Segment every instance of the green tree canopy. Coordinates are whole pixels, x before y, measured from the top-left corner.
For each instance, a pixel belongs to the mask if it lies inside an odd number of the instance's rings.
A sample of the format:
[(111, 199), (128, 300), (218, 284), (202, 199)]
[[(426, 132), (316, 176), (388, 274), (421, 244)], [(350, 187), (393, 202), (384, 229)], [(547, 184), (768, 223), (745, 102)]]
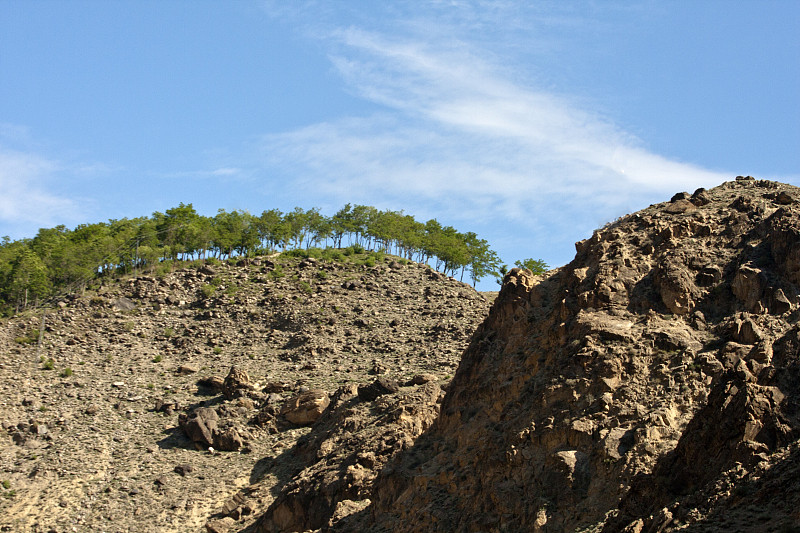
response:
[(546, 272), (550, 268), (543, 260), (539, 259), (535, 259), (527, 258), (529, 259), (516, 260), (514, 264), (518, 267), (530, 270), (533, 274), (541, 274)]

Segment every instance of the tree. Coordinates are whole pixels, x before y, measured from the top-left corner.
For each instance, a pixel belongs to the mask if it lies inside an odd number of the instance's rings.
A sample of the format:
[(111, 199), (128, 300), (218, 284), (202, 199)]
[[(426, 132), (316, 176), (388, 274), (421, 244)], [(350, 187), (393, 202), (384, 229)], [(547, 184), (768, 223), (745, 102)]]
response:
[(288, 241), (297, 249), (302, 247), (302, 244), (308, 231), (308, 215), (301, 207), (295, 207), (294, 211), (287, 213), (284, 217), (284, 221), (287, 225)]
[(285, 224), (282, 212), (277, 209), (272, 209), (268, 211), (263, 211), (256, 223), (259, 236), (264, 247), (270, 250), (279, 247), (285, 249), (288, 233), (288, 226)]
[(305, 226), (307, 230), (306, 235), (306, 248), (313, 246), (317, 246), (327, 239), (331, 234), (331, 224), (329, 219), (320, 214), (318, 208), (312, 208), (305, 213)]
[(46, 267), (42, 261), (28, 246), (24, 246), (19, 251), (16, 258), (12, 263), (7, 286), (9, 296), (15, 303), (17, 311), (27, 308), (29, 300), (33, 298), (37, 299), (45, 296), (49, 293), (51, 286)]
[(539, 259), (526, 258), (528, 259), (516, 260), (514, 265), (520, 268), (531, 270), (530, 271), (535, 274), (543, 274), (550, 268), (543, 260)]
[(178, 207), (169, 209), (163, 214), (157, 212), (153, 214), (157, 221), (156, 227), (161, 240), (162, 244), (169, 247), (172, 260), (177, 260), (179, 254), (192, 255), (201, 247), (200, 238), (200, 229), (198, 224), (199, 216), (191, 204), (180, 203)]
[(503, 282), (503, 280), (508, 271), (508, 266), (504, 264), (501, 264), (498, 269), (496, 275), (496, 280), (498, 284), (502, 286)]
[(479, 239), (475, 233), (471, 232), (467, 232), (464, 236), (469, 252), (469, 258), (470, 276), (474, 287), (478, 281), (487, 275), (498, 276), (501, 266), (501, 262), (499, 257), (496, 252), (490, 249), (488, 242), (484, 239)]

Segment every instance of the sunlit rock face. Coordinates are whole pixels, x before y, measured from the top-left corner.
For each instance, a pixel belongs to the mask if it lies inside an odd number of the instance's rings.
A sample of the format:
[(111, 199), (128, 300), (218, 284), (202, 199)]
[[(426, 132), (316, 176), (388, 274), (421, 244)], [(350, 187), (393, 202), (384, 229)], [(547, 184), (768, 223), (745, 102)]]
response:
[(741, 177), (713, 189), (677, 194), (670, 200), (616, 220), (577, 245), (573, 262), (542, 277), (517, 269), (510, 271), (486, 321), (476, 331), (443, 401), (438, 419), (413, 445), (388, 463), (374, 483), (368, 504), (332, 525), (337, 529), (369, 531), (573, 531), (586, 528), (598, 531), (667, 531), (683, 527), (724, 529), (727, 515), (770, 531), (796, 522), (800, 388), (798, 315), (800, 302), (800, 189), (787, 185)]

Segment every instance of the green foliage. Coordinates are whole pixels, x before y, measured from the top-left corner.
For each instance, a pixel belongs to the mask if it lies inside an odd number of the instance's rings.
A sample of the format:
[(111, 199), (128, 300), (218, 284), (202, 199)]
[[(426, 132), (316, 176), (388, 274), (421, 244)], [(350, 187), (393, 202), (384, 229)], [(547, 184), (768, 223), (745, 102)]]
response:
[(65, 367), (62, 371), (60, 375), (60, 377), (64, 378), (69, 377), (73, 375), (73, 370), (69, 367)]
[(42, 359), (42, 370), (53, 370), (55, 365), (54, 359), (50, 358), (46, 360), (43, 356)]
[(231, 284), (226, 287), (225, 292), (226, 296), (232, 297), (236, 295), (241, 289), (242, 288), (238, 285), (234, 284)]
[(343, 256), (349, 256), (362, 254), (365, 252), (365, 248), (361, 244), (356, 243), (342, 250)]
[(329, 248), (323, 251), (322, 259), (329, 262), (342, 262), (345, 260), (345, 256), (341, 250), (333, 248)]
[(10, 481), (8, 480), (3, 480), (2, 483), (2, 488), (7, 490), (10, 489), (11, 485)]
[(213, 349), (213, 353), (217, 355), (221, 354), (223, 350), (222, 349), (221, 347), (217, 346), (216, 345)]
[(37, 344), (40, 333), (39, 329), (35, 328), (31, 328), (24, 336), (17, 337), (14, 339), (17, 344)]
[(268, 278), (274, 281), (285, 277), (285, 272), (280, 264), (276, 264), (273, 270), (268, 273)]
[(163, 358), (161, 354), (155, 355), (152, 361), (154, 363), (158, 363), (162, 362)]
[(35, 252), (32, 248), (26, 245), (17, 247), (8, 254), (9, 263), (2, 269), (6, 271), (3, 282), (2, 293), (6, 302), (14, 306), (17, 311), (26, 309), (30, 303), (47, 296), (51, 291), (52, 283), (48, 275), (47, 266)]
[[(468, 274), (474, 284), (486, 276), (499, 276), (500, 260), (484, 240), (471, 233), (462, 233), (433, 219), (423, 223), (400, 211), (380, 210), (370, 206), (347, 204), (331, 217), (323, 216), (318, 208), (304, 209), (298, 207), (286, 213), (274, 208), (255, 216), (245, 211), (220, 209), (214, 217), (200, 215), (191, 204), (180, 204), (163, 212), (154, 212), (151, 216), (80, 225), (71, 230), (63, 226), (40, 230), (34, 238), (14, 241), (7, 237), (0, 239), (0, 315), (8, 315), (68, 293), (82, 292), (98, 278), (124, 274), (148, 274), (161, 278), (174, 271), (180, 262), (214, 265), (226, 260), (234, 264), (244, 257), (276, 250), (290, 257), (342, 262), (346, 261), (373, 266), (383, 261), (383, 254), (393, 254), (402, 260), (425, 263), (450, 276)], [(206, 297), (213, 296), (212, 289), (204, 286), (202, 290)], [(274, 279), (282, 277), (277, 267), (270, 276)]]
[(514, 262), (515, 266), (521, 268), (529, 270), (535, 274), (540, 274), (544, 273), (548, 270), (549, 266), (545, 262), (539, 259), (526, 258), (528, 259), (518, 260)]
[(166, 327), (163, 332), (163, 336), (164, 336), (168, 338), (172, 337), (174, 334), (174, 329), (171, 327)]
[(172, 260), (168, 260), (158, 263), (154, 268), (153, 273), (156, 277), (161, 278), (172, 272), (174, 268), (174, 264)]
[(211, 298), (215, 295), (216, 291), (216, 287), (214, 285), (210, 284), (204, 284), (201, 288), (201, 292), (204, 297), (207, 298)]
[(307, 282), (305, 281), (299, 281), (299, 288), (304, 292), (308, 294), (313, 294), (314, 290), (312, 286)]

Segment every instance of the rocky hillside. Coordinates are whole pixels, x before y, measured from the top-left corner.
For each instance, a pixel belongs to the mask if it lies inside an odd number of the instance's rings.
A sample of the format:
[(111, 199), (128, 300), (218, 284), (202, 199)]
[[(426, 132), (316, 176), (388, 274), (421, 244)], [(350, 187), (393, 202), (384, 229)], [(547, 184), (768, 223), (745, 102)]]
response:
[[(160, 277), (134, 276), (61, 301), (55, 309), (0, 321), (0, 531), (64, 532), (75, 531), (187, 532), (241, 530), (263, 514), (292, 479), (300, 474), (310, 456), (329, 457), (332, 466), (358, 438), (352, 433), (325, 440), (309, 429), (328, 404), (335, 413), (314, 426), (359, 425), (358, 431), (381, 438), (372, 456), (364, 451), (358, 460), (372, 467), (351, 473), (352, 499), (360, 486), (368, 485), (382, 463), (409, 444), (434, 418), (443, 394), (440, 387), (452, 377), (471, 334), (488, 313), (489, 303), (472, 288), (416, 263), (364, 254), (335, 262), (297, 258), (262, 258), (235, 265), (224, 263), (186, 268)], [(331, 465), (329, 477), (339, 475)]]
[[(410, 532), (593, 531), (615, 532), (714, 531), (800, 531), (800, 326), (800, 189), (791, 186), (741, 177), (713, 189), (677, 194), (670, 200), (619, 219), (578, 244), (573, 262), (541, 278), (516, 269), (510, 272), (487, 320), (477, 330), (445, 395), (439, 416), (412, 446), (390, 460), (372, 485), (368, 503), (355, 494), (346, 517), (334, 516), (329, 523), (337, 530)], [(265, 515), (260, 531), (281, 531), (281, 522)]]
[(615, 221), (579, 243), (572, 263), (542, 276), (512, 269), (493, 304), (465, 285), (413, 263), (362, 256), (339, 264), (310, 259), (261, 259), (235, 266), (223, 263), (178, 271), (160, 278), (139, 276), (60, 303), (57, 310), (0, 322), (0, 422), (7, 438), (0, 442), (0, 531), (206, 531), (210, 533), (299, 531), (442, 532), (540, 532), (800, 531), (800, 189), (748, 177), (671, 199)]

